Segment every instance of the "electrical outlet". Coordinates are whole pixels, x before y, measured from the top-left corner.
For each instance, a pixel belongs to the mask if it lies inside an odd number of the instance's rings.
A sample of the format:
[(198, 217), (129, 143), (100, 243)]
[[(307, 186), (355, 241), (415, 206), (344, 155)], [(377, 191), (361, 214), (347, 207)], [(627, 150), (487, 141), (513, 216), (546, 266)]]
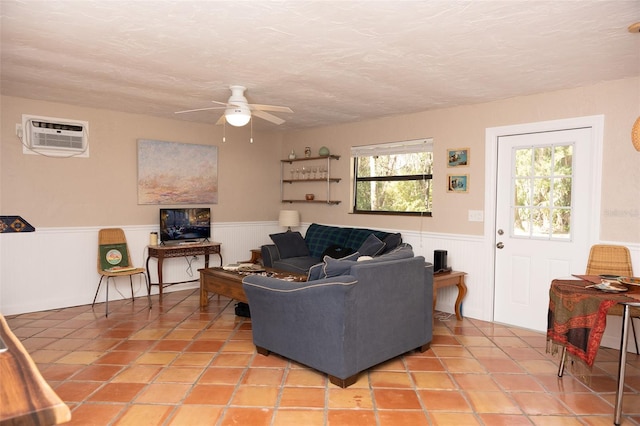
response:
[(468, 221), (473, 222), (483, 222), (484, 218), (483, 217), (483, 211), (481, 210), (469, 210), (468, 213)]

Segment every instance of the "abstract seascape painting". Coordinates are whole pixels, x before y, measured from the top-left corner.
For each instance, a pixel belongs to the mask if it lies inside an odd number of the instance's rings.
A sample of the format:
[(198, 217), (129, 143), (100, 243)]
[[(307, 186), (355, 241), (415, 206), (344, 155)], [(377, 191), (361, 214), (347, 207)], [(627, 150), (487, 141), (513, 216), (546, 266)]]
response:
[(218, 151), (216, 146), (138, 139), (138, 204), (217, 204), (218, 194), (217, 159)]

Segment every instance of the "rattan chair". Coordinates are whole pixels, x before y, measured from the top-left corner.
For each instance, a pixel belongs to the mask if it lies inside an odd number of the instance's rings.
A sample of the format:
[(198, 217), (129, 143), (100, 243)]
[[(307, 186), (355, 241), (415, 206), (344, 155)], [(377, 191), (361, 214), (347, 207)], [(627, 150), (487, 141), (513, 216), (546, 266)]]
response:
[[(134, 296), (132, 276), (137, 275), (142, 275), (145, 281), (149, 306), (151, 308), (150, 288), (148, 279), (145, 268), (138, 268), (133, 266), (131, 259), (125, 234), (123, 230), (119, 228), (107, 228), (99, 230), (98, 237), (98, 245), (97, 270), (100, 275), (100, 281), (93, 300), (92, 307), (94, 306), (102, 283), (105, 278), (106, 288), (106, 298), (105, 317), (109, 314), (108, 305), (109, 299), (108, 295), (109, 289), (109, 280), (113, 278), (114, 282), (117, 277), (129, 276), (132, 300), (135, 300)], [(113, 263), (117, 265), (115, 268), (111, 268), (108, 259), (105, 263), (105, 257), (112, 257), (116, 257)], [(113, 252), (118, 255), (113, 256)]]
[[(633, 271), (629, 249), (626, 246), (597, 244), (591, 247), (588, 263), (587, 264), (586, 275), (601, 275), (605, 274), (622, 276), (633, 277)], [(640, 318), (640, 308), (631, 308), (630, 315), (633, 334), (635, 343), (636, 353), (640, 354), (634, 322), (634, 318)], [(623, 310), (622, 305), (617, 304), (608, 311), (608, 315), (613, 315), (622, 316)]]

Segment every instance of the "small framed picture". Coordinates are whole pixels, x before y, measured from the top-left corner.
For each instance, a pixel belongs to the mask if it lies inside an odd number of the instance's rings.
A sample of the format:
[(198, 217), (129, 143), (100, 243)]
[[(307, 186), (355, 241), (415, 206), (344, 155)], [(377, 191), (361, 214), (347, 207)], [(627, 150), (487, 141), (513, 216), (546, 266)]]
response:
[(450, 167), (466, 166), (469, 165), (470, 148), (457, 148), (453, 149), (448, 149), (447, 151), (448, 157), (448, 161), (447, 166)]
[(451, 192), (466, 193), (468, 192), (468, 186), (469, 180), (468, 175), (447, 175), (447, 179), (448, 183), (447, 192)]

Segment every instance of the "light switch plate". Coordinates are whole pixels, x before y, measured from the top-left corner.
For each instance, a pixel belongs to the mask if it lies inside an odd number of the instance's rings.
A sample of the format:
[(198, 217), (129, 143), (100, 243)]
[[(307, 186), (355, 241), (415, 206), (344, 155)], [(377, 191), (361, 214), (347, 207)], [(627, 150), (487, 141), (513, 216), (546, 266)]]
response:
[(483, 222), (484, 218), (483, 217), (483, 211), (481, 210), (469, 210), (468, 213), (468, 221), (473, 222)]

